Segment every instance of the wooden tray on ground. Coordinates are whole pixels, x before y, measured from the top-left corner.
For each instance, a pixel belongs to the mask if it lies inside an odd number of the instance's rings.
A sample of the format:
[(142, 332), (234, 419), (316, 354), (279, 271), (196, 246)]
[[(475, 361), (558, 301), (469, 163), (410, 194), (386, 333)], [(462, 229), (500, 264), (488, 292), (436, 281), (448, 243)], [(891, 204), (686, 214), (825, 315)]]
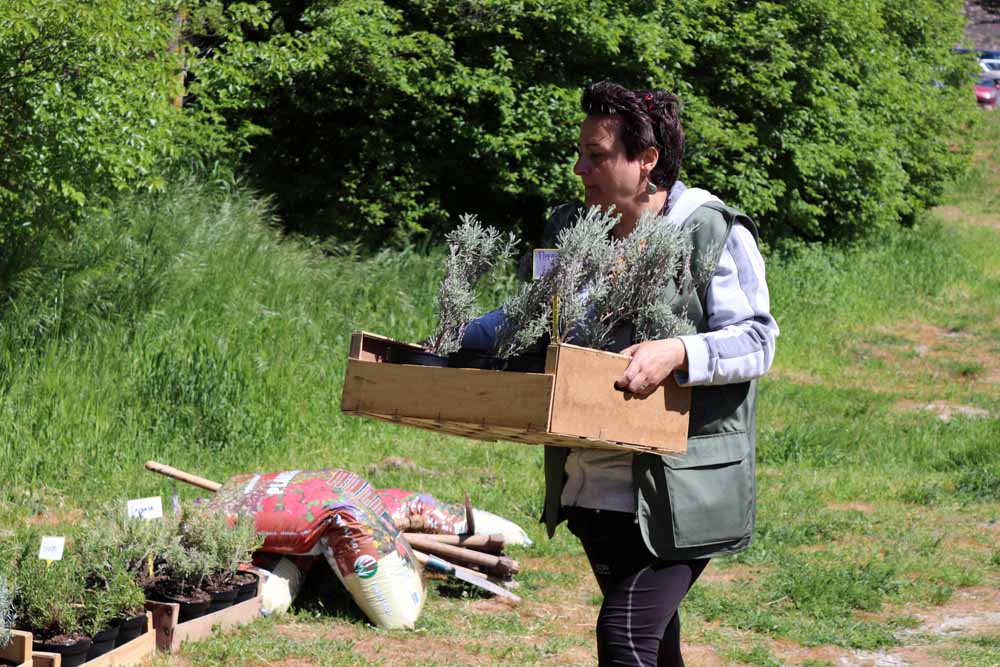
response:
[[(90, 661), (83, 663), (80, 667), (138, 667), (148, 662), (154, 654), (156, 647), (152, 616), (147, 610), (146, 614), (147, 624), (147, 631), (136, 638)], [(61, 655), (53, 653), (35, 651), (31, 655), (31, 667), (61, 667)], [(3, 657), (2, 651), (0, 657)]]
[(202, 616), (179, 624), (179, 604), (173, 603), (146, 601), (146, 608), (152, 615), (152, 623), (155, 630), (156, 649), (169, 653), (176, 653), (184, 643), (200, 641), (211, 637), (215, 627), (219, 627), (223, 631), (250, 623), (261, 616), (261, 583), (259, 581), (257, 595), (251, 599), (213, 613)]
[(389, 347), (418, 347), (374, 334), (363, 332), (353, 333), (341, 404), (342, 412), (482, 440), (499, 440), (560, 446), (662, 453), (682, 453), (686, 451), (691, 390), (678, 387), (672, 377), (645, 399), (615, 389), (613, 383), (629, 364), (626, 356), (565, 344), (549, 346), (544, 374), (383, 363)]
[(32, 667), (32, 637), (31, 633), (13, 630), (12, 633), (12, 641), (6, 646), (0, 649), (0, 659), (12, 662), (18, 667)]

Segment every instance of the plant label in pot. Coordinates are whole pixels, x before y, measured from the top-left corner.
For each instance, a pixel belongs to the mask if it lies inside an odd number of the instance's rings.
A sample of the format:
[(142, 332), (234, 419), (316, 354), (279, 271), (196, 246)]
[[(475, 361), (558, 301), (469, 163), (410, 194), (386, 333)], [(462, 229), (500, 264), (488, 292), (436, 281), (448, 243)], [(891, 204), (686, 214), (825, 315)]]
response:
[(127, 503), (127, 511), (129, 518), (139, 518), (149, 520), (163, 518), (163, 513), (162, 498), (158, 496), (153, 497), (129, 500)]
[(62, 559), (65, 547), (65, 538), (60, 536), (46, 536), (42, 538), (38, 556), (41, 559), (50, 562), (57, 561)]
[(532, 278), (536, 280), (544, 276), (552, 267), (558, 257), (559, 251), (556, 249), (534, 249), (532, 257)]

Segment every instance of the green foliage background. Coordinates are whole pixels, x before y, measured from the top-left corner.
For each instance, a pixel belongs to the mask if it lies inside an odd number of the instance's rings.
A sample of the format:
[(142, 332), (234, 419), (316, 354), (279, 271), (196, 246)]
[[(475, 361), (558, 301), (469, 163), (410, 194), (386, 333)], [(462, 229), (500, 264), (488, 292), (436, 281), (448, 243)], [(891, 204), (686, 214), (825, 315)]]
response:
[[(0, 8), (0, 287), (9, 295), (11, 277), (31, 264), (45, 238), (70, 235), (86, 210), (105, 207), (119, 191), (161, 189), (176, 173), (245, 174), (262, 193), (274, 195), (285, 225), (295, 231), (376, 246), (444, 233), (461, 212), (477, 212), (487, 224), (537, 234), (548, 206), (578, 197), (572, 166), (581, 88), (603, 77), (635, 87), (664, 87), (681, 95), (689, 141), (683, 178), (716, 192), (758, 218), (767, 238), (854, 239), (869, 230), (908, 222), (940, 194), (942, 182), (959, 172), (965, 160), (959, 136), (973, 108), (966, 77), (971, 64), (949, 48), (961, 38), (961, 3), (957, 0), (794, 0), (782, 3), (735, 0), (661, 0), (646, 2), (585, 2), (581, 0), (251, 0), (79, 0), (8, 0)], [(174, 108), (183, 69), (187, 83), (184, 108)]]
[(17, 270), (31, 265), (35, 252), (47, 236), (69, 234), (86, 210), (106, 206), (115, 193), (126, 189), (158, 190), (164, 186), (164, 170), (184, 153), (176, 135), (186, 119), (169, 102), (180, 86), (177, 75), (183, 62), (166, 48), (172, 36), (170, 4), (157, 0), (6, 0), (0, 4), (0, 252), (0, 293)]
[(192, 61), (191, 109), (236, 129), (249, 152), (243, 164), (265, 192), (276, 193), (280, 210), (293, 229), (376, 244), (449, 228), (458, 212), (477, 212), (490, 224), (537, 232), (548, 206), (578, 197), (572, 168), (582, 86), (605, 77), (633, 87), (664, 87), (681, 95), (689, 141), (684, 179), (710, 189), (757, 217), (768, 238), (850, 239), (912, 218), (940, 195), (942, 182), (960, 170), (966, 158), (954, 144), (974, 105), (967, 85), (971, 62), (950, 50), (961, 39), (962, 3), (956, 0), (794, 0), (779, 3), (738, 0), (663, 0), (643, 2), (564, 0), (265, 0), (230, 3), (215, 0), (194, 10), (189, 28), (200, 56)]

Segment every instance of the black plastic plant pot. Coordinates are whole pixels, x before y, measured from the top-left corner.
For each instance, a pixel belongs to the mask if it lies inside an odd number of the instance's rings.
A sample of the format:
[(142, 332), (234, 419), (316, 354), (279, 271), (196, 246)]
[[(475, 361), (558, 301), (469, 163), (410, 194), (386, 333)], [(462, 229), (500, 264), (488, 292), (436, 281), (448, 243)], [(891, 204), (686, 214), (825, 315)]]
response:
[(86, 661), (90, 661), (114, 649), (116, 645), (116, 641), (119, 634), (119, 626), (113, 626), (113, 627), (103, 630), (95, 634), (92, 638), (92, 644), (86, 653)]
[(195, 601), (173, 600), (179, 604), (179, 613), (178, 622), (181, 623), (198, 618), (206, 614), (212, 600), (210, 599)]
[(426, 366), (444, 367), (448, 366), (448, 357), (437, 355), (417, 349), (403, 346), (394, 346), (390, 345), (386, 350), (384, 361), (388, 363), (417, 365)]
[(63, 642), (53, 643), (37, 641), (33, 642), (33, 651), (59, 654), (61, 657), (61, 665), (64, 667), (78, 667), (87, 661), (87, 653), (92, 644), (92, 639), (84, 637), (64, 643)]
[(250, 580), (237, 586), (237, 592), (234, 600), (234, 604), (239, 604), (255, 597), (257, 593), (258, 589), (259, 576), (255, 573), (251, 572), (241, 572), (237, 575)]
[(163, 593), (155, 590), (149, 597), (149, 599), (162, 602), (177, 603), (179, 606), (179, 613), (178, 622), (181, 623), (198, 618), (206, 614), (211, 602), (211, 597), (205, 593), (203, 598), (199, 596), (177, 596)]
[(208, 609), (205, 614), (210, 614), (232, 606), (238, 591), (237, 587), (234, 586), (226, 590), (216, 591), (210, 591), (211, 599)]
[(521, 372), (542, 373), (545, 371), (546, 357), (532, 354), (511, 357), (506, 360), (504, 370), (515, 372)]
[(458, 368), (469, 368), (489, 370), (501, 370), (504, 366), (504, 360), (477, 350), (463, 349), (456, 352), (450, 353), (447, 358), (449, 367)]
[(146, 632), (147, 628), (146, 615), (142, 614), (124, 620), (118, 625), (119, 632), (115, 642), (115, 648), (135, 639)]

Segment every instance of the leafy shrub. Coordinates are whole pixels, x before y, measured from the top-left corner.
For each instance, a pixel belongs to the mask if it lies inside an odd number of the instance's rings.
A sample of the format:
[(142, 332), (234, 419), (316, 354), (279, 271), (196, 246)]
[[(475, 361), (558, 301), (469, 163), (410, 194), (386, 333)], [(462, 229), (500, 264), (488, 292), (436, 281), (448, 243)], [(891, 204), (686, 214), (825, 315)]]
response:
[(972, 61), (949, 50), (962, 37), (961, 1), (799, 0), (788, 2), (665, 0), (639, 4), (558, 0), (460, 0), (335, 0), (227, 2), (207, 0), (192, 11), (190, 45), (195, 52), (188, 110), (236, 133), (239, 143), (254, 147), (245, 163), (265, 191), (276, 193), (280, 207), (295, 229), (373, 243), (446, 229), (453, 214), (474, 209), (492, 223), (520, 227), (527, 236), (539, 231), (546, 207), (575, 197), (579, 187), (570, 169), (577, 132), (579, 93), (585, 84), (604, 76), (634, 87), (662, 87), (676, 91), (684, 102), (688, 144), (684, 179), (714, 191), (759, 219), (766, 237), (854, 238), (869, 230), (909, 221), (940, 195), (942, 183), (960, 170), (965, 158), (955, 139), (974, 111), (967, 84)]
[(0, 251), (0, 294), (6, 291), (6, 280), (20, 267), (30, 264), (33, 252), (47, 235), (69, 233), (87, 209), (105, 205), (113, 193), (130, 188), (154, 190), (162, 187), (164, 159), (178, 154), (174, 127), (183, 117), (169, 102), (178, 89), (179, 59), (166, 48), (173, 35), (173, 1), (83, 0), (76, 2), (9, 0), (0, 5), (0, 139)]

